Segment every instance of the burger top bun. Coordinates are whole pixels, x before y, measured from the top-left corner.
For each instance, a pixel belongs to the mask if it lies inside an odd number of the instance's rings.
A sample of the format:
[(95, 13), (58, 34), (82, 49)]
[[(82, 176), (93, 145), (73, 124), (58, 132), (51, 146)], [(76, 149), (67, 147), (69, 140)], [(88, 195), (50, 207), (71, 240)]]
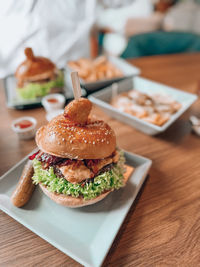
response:
[(111, 155), (114, 151), (116, 147), (116, 137), (114, 132), (109, 125), (102, 121), (89, 119), (88, 116), (91, 110), (92, 106), (91, 102), (87, 99), (81, 98), (78, 100), (74, 100), (67, 106), (65, 108), (64, 114), (58, 116), (51, 120), (47, 125), (42, 127), (37, 131), (36, 136), (36, 141), (37, 145), (42, 151), (59, 157), (75, 159), (100, 159), (105, 158)]
[(19, 83), (21, 83), (31, 81), (38, 81), (46, 79), (54, 78), (56, 67), (54, 63), (50, 60), (47, 58), (43, 57), (35, 56), (31, 48), (25, 48), (24, 52), (26, 56), (26, 60), (21, 63), (18, 67), (15, 73), (15, 75)]

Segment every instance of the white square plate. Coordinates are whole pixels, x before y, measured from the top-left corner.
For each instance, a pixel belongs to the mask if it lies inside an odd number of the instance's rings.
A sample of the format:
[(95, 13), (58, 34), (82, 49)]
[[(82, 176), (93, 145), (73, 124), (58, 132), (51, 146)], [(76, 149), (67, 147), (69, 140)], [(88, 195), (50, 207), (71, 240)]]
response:
[(150, 135), (155, 135), (159, 133), (163, 132), (183, 114), (193, 103), (197, 99), (196, 95), (179, 90), (172, 87), (143, 78), (139, 77), (134, 77), (129, 79), (124, 80), (117, 83), (118, 87), (118, 91), (119, 93), (131, 90), (132, 89), (148, 94), (163, 94), (171, 96), (175, 100), (181, 103), (182, 107), (174, 114), (171, 117), (164, 125), (160, 126), (155, 125), (138, 118), (127, 113), (120, 111), (116, 108), (110, 105), (110, 103), (112, 96), (112, 86), (108, 87), (98, 92), (91, 94), (89, 97), (90, 100), (105, 111), (109, 115), (125, 123), (126, 123), (143, 132)]
[(132, 165), (135, 169), (128, 182), (127, 186), (117, 191), (113, 192), (105, 199), (91, 206), (73, 209), (60, 206), (52, 201), (37, 188), (28, 204), (23, 208), (17, 208), (12, 205), (10, 201), (10, 197), (17, 183), (22, 171), (23, 167), (27, 160), (28, 156), (1, 177), (0, 182), (0, 208), (6, 213), (54, 246), (85, 266), (100, 266), (104, 259), (123, 221), (138, 193), (144, 181), (152, 163), (149, 159), (133, 154), (125, 152), (127, 164)]
[[(120, 70), (123, 74), (123, 76), (119, 78), (116, 77), (116, 78), (100, 80), (95, 82), (86, 82), (82, 79), (80, 79), (81, 86), (87, 90), (89, 92), (94, 91), (109, 85), (115, 82), (125, 79), (125, 78), (135, 76), (140, 74), (140, 69), (130, 64), (126, 61), (125, 60), (118, 57), (108, 56), (108, 61), (110, 62)], [(70, 73), (70, 71), (74, 71), (68, 66), (66, 68)]]

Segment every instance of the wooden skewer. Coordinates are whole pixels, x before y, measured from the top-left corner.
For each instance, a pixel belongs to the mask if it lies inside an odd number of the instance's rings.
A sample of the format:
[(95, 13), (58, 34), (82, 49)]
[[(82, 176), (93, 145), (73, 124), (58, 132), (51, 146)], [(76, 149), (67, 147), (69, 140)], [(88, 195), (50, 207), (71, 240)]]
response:
[(75, 100), (79, 100), (77, 99), (81, 98), (81, 91), (80, 82), (78, 74), (78, 72), (72, 72), (71, 75), (72, 83), (73, 87), (73, 91)]
[(112, 89), (112, 99), (114, 99), (118, 94), (118, 84), (117, 83), (113, 83), (111, 87)]

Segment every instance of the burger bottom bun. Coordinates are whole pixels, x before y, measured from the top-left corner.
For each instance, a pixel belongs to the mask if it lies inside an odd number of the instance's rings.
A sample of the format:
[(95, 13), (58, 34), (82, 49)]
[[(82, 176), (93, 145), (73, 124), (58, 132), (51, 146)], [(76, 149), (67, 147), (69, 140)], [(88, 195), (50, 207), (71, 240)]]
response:
[[(90, 205), (95, 203), (98, 202), (103, 199), (111, 192), (112, 192), (111, 190), (107, 192), (103, 193), (97, 197), (93, 199), (89, 200), (85, 200), (85, 199), (79, 197), (77, 198), (69, 196), (63, 194), (59, 194), (52, 192), (49, 191), (46, 186), (44, 186), (41, 184), (39, 184), (40, 187), (45, 194), (55, 202), (63, 206), (74, 208), (76, 208)], [(134, 168), (127, 165), (125, 165), (126, 171), (124, 174), (124, 185), (127, 182), (134, 169)]]
[(85, 200), (82, 198), (77, 198), (69, 196), (63, 194), (59, 194), (51, 192), (47, 189), (48, 188), (44, 186), (40, 184), (39, 184), (43, 192), (50, 198), (55, 202), (60, 205), (68, 207), (75, 208), (81, 207), (93, 204), (101, 200), (107, 196), (111, 191), (104, 193), (97, 197), (93, 199), (89, 200)]

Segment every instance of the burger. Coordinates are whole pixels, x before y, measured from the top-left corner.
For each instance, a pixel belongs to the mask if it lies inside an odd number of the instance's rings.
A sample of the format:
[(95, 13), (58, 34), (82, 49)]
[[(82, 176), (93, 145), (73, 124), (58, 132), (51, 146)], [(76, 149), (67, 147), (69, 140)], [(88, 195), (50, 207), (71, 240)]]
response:
[(57, 69), (56, 65), (52, 61), (47, 58), (34, 55), (31, 48), (26, 48), (24, 52), (25, 52), (26, 60), (21, 63), (18, 67), (15, 73), (15, 76), (17, 80), (17, 93), (21, 99), (33, 99), (44, 96), (50, 93), (57, 93), (62, 91), (64, 84), (64, 76), (62, 71)]
[(114, 132), (107, 123), (101, 120), (92, 119), (89, 115), (92, 107), (92, 103), (88, 99), (80, 98), (69, 103), (65, 108), (64, 113), (51, 120), (46, 126), (42, 126), (36, 133), (36, 141), (39, 151), (30, 157), (34, 168), (33, 183), (38, 184), (46, 195), (59, 204), (70, 207), (79, 207), (89, 205), (97, 202), (103, 199), (111, 192), (124, 186), (130, 174), (130, 170), (126, 170), (124, 163), (125, 163), (123, 152), (116, 148), (116, 137)]

